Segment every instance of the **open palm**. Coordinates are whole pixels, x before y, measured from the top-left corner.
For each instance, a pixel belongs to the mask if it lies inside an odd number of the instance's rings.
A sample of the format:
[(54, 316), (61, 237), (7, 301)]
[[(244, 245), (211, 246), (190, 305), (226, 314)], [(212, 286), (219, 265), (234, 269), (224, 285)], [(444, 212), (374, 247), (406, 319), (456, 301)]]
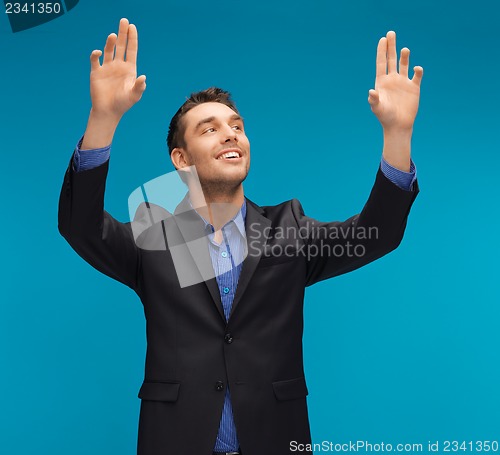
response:
[(111, 114), (118, 119), (140, 99), (146, 87), (144, 74), (137, 79), (137, 66), (138, 34), (135, 25), (129, 23), (127, 19), (121, 19), (117, 36), (114, 32), (108, 36), (104, 50), (104, 56), (102, 66), (99, 61), (99, 57), (103, 54), (100, 50), (93, 51), (91, 55), (91, 64), (90, 85), (92, 104), (92, 109), (98, 113)]
[(399, 74), (397, 68), (396, 33), (390, 30), (386, 37), (380, 38), (377, 49), (375, 90), (370, 90), (368, 100), (372, 110), (379, 120), (385, 130), (411, 130), (418, 110), (420, 91), (420, 86), (423, 74), (423, 68), (419, 66), (414, 67), (414, 75), (412, 79), (408, 78), (409, 57), (410, 51), (407, 47), (402, 49), (399, 64)]

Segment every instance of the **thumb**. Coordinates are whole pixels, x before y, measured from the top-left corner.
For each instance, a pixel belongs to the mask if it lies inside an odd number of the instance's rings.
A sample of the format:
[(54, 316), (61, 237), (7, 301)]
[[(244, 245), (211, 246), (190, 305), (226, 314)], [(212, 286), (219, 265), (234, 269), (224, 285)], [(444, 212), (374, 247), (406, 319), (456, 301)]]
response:
[(379, 94), (376, 90), (372, 89), (369, 91), (368, 101), (371, 106), (371, 107), (375, 107), (379, 102)]
[(90, 57), (91, 66), (91, 70), (95, 70), (99, 68), (100, 66), (99, 58), (102, 54), (102, 51), (98, 50), (93, 50)]
[(136, 101), (138, 101), (142, 96), (142, 95), (146, 88), (146, 76), (144, 75), (140, 75), (136, 80), (132, 89), (133, 95)]

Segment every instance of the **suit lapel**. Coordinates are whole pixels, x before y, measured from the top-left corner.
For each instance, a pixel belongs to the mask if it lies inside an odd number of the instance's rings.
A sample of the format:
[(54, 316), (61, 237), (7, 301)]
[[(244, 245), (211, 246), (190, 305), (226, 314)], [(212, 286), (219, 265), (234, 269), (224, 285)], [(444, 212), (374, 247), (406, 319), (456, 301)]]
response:
[[(185, 267), (185, 273), (196, 273), (198, 281), (204, 281), (223, 321), (226, 322), (218, 285), (214, 273), (209, 251), (208, 239), (204, 230), (205, 225), (197, 213), (190, 205), (186, 196), (177, 207), (174, 213), (174, 219), (183, 240), (183, 248), (188, 251), (193, 260), (197, 270), (191, 265), (191, 272), (189, 267)], [(242, 264), (242, 268), (238, 282), (234, 299), (232, 305), (229, 318), (232, 316), (248, 285), (256, 269), (267, 241), (266, 233), (272, 222), (263, 215), (264, 210), (246, 198), (247, 210), (245, 225), (247, 248), (248, 253)], [(172, 247), (169, 241), (169, 247), (172, 252)]]
[[(193, 284), (203, 281), (207, 287), (220, 315), (224, 322), (226, 322), (218, 285), (214, 273), (209, 251), (208, 240), (205, 230), (205, 224), (198, 214), (190, 205), (186, 196), (177, 207), (174, 213), (174, 219), (183, 240), (183, 245), (179, 245), (183, 250), (179, 257), (183, 264), (190, 262), (188, 266), (182, 268), (182, 274), (187, 275), (188, 280)], [(194, 266), (188, 257), (190, 255), (194, 263)]]
[(247, 256), (242, 264), (242, 268), (231, 309), (229, 319), (231, 318), (249, 283), (254, 273), (262, 255), (265, 246), (268, 239), (266, 235), (268, 228), (271, 224), (271, 221), (263, 215), (264, 210), (245, 197), (247, 204), (247, 211), (245, 223), (246, 238), (248, 251)]

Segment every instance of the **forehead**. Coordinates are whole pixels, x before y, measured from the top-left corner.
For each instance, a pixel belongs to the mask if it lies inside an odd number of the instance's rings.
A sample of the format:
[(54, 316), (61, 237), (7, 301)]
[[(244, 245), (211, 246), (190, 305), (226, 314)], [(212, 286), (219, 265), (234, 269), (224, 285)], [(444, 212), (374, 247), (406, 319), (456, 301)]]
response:
[(224, 104), (216, 102), (207, 102), (196, 106), (188, 111), (184, 116), (184, 123), (186, 130), (195, 127), (199, 121), (210, 117), (214, 117), (219, 120), (223, 121), (229, 119), (237, 113), (234, 110)]

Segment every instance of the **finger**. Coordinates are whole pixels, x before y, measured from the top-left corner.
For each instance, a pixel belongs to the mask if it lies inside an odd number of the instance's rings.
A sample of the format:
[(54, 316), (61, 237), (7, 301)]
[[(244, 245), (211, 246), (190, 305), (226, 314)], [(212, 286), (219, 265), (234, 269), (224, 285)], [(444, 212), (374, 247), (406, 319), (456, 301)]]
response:
[(399, 63), (399, 74), (406, 77), (408, 76), (409, 59), (410, 51), (409, 49), (405, 47), (401, 51)]
[(114, 56), (114, 52), (117, 36), (114, 32), (108, 36), (104, 50), (104, 55), (103, 64), (107, 63), (112, 61)]
[(394, 31), (389, 31), (387, 34), (387, 59), (388, 73), (393, 73), (397, 71), (397, 63), (396, 40), (396, 35)]
[(374, 107), (379, 103), (379, 94), (376, 90), (372, 89), (369, 91), (368, 101), (371, 106)]
[(144, 75), (140, 75), (136, 80), (134, 85), (132, 89), (133, 97), (134, 101), (137, 102), (142, 96), (142, 95), (146, 88), (146, 76)]
[(91, 69), (92, 71), (97, 69), (101, 67), (100, 66), (99, 58), (102, 54), (102, 51), (98, 50), (94, 50), (91, 54), (90, 58), (91, 64)]
[(420, 86), (423, 75), (423, 68), (420, 66), (415, 66), (414, 69), (414, 75), (412, 79), (412, 82), (416, 83), (419, 87)]
[(136, 64), (137, 59), (138, 43), (138, 34), (136, 26), (130, 23), (128, 31), (128, 40), (126, 54), (126, 61), (131, 63)]
[(124, 60), (125, 53), (129, 26), (129, 22), (125, 17), (120, 20), (118, 36), (116, 43), (115, 59)]
[(386, 74), (387, 70), (387, 59), (386, 55), (387, 51), (387, 37), (382, 37), (379, 41), (377, 48), (376, 67), (376, 77), (381, 76)]

